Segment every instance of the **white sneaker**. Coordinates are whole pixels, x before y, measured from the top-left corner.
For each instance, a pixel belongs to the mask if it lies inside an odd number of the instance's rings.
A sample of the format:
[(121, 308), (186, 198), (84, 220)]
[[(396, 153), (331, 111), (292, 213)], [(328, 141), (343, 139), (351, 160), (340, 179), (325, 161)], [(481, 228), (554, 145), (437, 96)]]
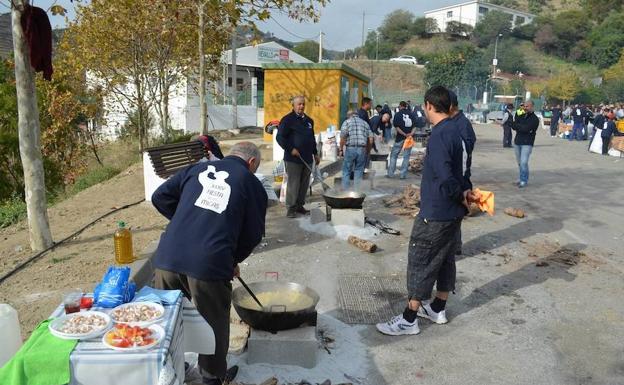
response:
[(414, 335), (419, 334), (418, 320), (417, 319), (412, 323), (410, 323), (404, 319), (402, 314), (392, 318), (391, 320), (385, 323), (380, 323), (376, 325), (377, 330), (382, 333), (388, 335), (396, 336), (401, 335)]
[(429, 303), (425, 303), (423, 301), (417, 312), (418, 317), (426, 318), (437, 324), (446, 324), (448, 321), (446, 317), (445, 310), (443, 310), (438, 313), (434, 312), (431, 307)]

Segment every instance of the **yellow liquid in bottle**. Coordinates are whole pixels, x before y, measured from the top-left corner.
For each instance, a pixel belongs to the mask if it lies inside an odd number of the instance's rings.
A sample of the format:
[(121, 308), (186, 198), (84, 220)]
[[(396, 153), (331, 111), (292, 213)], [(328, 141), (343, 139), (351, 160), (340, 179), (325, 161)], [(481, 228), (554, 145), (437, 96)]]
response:
[(117, 264), (126, 264), (130, 263), (134, 261), (133, 249), (132, 240), (132, 235), (129, 229), (124, 228), (120, 228), (114, 233), (115, 260)]

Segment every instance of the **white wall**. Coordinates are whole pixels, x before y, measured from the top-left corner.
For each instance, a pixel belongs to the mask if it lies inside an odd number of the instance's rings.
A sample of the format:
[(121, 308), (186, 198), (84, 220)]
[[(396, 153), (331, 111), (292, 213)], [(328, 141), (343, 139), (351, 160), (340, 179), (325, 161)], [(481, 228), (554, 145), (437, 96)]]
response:
[[(513, 16), (513, 27), (517, 26), (516, 21), (518, 17), (524, 17), (525, 19), (522, 24), (528, 24), (533, 20), (533, 16), (524, 12), (516, 11), (501, 7), (491, 4), (487, 4), (474, 2), (467, 4), (463, 4), (439, 10), (429, 12), (425, 12), (425, 17), (435, 19), (441, 32), (445, 32), (446, 30), (447, 23), (451, 21), (458, 21), (465, 24), (468, 24), (474, 27), (482, 16), (479, 12), (479, 7), (484, 7), (489, 9), (490, 11), (495, 10), (509, 14)], [(448, 12), (452, 12), (452, 16), (448, 17)]]

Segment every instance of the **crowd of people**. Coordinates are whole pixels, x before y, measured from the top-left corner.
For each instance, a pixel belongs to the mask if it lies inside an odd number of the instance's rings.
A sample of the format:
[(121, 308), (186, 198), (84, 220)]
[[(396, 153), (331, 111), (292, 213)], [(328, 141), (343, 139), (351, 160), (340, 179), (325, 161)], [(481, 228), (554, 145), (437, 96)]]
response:
[(624, 105), (602, 105), (596, 106), (580, 104), (569, 105), (564, 109), (559, 105), (551, 107), (546, 106), (543, 113), (546, 117), (545, 111), (549, 113), (551, 117), (550, 126), (550, 133), (552, 137), (558, 136), (561, 131), (559, 128), (560, 124), (573, 125), (568, 134), (562, 133), (561, 136), (566, 136), (568, 140), (573, 141), (590, 140), (590, 144), (599, 131), (602, 142), (602, 154), (607, 156), (610, 147), (611, 139), (615, 136), (624, 136), (624, 133), (618, 130), (616, 124), (618, 120), (624, 121)]

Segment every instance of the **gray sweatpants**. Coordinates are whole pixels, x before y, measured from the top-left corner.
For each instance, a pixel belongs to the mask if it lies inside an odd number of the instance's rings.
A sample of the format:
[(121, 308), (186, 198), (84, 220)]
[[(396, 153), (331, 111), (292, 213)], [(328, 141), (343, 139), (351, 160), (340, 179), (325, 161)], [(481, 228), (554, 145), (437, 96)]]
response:
[(294, 210), (300, 207), (303, 207), (305, 203), (305, 197), (309, 187), (310, 181), (310, 172), (306, 166), (300, 163), (291, 162), (285, 161), (285, 165), (287, 177), (286, 205), (288, 209)]
[(202, 281), (182, 274), (156, 269), (155, 274), (155, 288), (170, 290), (181, 290), (186, 297), (193, 302), (199, 312), (213, 329), (215, 336), (215, 355), (199, 355), (198, 362), (202, 375), (207, 376), (211, 375), (223, 379), (227, 370), (227, 363), (226, 359), (229, 346), (230, 322), (230, 311), (232, 291), (232, 285), (230, 281)]

